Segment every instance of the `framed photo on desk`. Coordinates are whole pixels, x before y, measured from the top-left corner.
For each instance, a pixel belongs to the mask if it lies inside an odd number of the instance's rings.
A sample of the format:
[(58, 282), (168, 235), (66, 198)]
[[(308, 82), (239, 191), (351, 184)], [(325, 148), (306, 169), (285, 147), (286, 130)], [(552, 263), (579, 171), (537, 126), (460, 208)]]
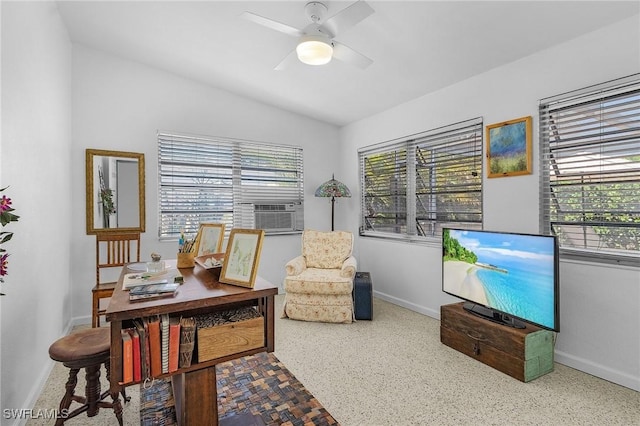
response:
[(234, 227), (231, 231), (225, 254), (225, 258), (220, 275), (219, 282), (250, 288), (253, 288), (260, 258), (262, 242), (264, 235), (264, 230), (258, 229), (235, 229)]
[(225, 228), (225, 224), (221, 223), (201, 223), (196, 239), (194, 251), (196, 257), (208, 254), (220, 253), (222, 249), (222, 243), (224, 238)]

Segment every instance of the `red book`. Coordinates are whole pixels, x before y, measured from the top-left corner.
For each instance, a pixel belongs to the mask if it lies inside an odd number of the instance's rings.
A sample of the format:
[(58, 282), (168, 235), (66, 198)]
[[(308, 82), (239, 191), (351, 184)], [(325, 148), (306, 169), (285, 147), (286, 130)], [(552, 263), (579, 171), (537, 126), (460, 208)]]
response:
[(169, 372), (173, 372), (178, 369), (179, 357), (180, 335), (180, 318), (170, 318), (169, 329)]
[(150, 372), (152, 377), (157, 377), (162, 374), (161, 345), (160, 321), (158, 317), (151, 317), (148, 322), (148, 334), (150, 358)]
[(125, 384), (133, 381), (133, 355), (132, 340), (130, 335), (126, 329), (121, 331), (122, 343), (122, 360), (123, 372), (122, 377)]
[(139, 382), (142, 380), (141, 365), (141, 350), (139, 333), (136, 328), (132, 328), (128, 330), (132, 340), (133, 369), (133, 379), (135, 382)]

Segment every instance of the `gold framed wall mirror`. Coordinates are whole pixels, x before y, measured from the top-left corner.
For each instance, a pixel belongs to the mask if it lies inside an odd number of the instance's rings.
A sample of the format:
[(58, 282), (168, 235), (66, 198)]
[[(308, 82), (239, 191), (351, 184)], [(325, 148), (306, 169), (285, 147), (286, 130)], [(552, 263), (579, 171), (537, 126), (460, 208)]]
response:
[(145, 231), (145, 174), (144, 153), (139, 153), (92, 149), (86, 149), (86, 230), (89, 235), (99, 232)]

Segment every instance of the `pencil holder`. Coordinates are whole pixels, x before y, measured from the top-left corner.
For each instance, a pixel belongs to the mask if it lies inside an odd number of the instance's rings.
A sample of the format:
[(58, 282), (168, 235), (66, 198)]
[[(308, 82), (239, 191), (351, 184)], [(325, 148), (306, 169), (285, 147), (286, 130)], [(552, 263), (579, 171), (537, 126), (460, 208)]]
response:
[(177, 254), (177, 268), (193, 268), (195, 265), (194, 257), (194, 253), (192, 252), (184, 253), (180, 252), (178, 253)]

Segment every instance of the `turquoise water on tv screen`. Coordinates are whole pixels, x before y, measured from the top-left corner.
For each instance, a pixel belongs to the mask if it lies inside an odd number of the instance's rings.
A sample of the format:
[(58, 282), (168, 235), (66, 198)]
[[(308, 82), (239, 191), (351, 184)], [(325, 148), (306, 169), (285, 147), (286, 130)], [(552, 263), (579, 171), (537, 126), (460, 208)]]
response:
[(483, 269), (477, 270), (477, 276), (484, 288), (490, 307), (494, 308), (545, 326), (554, 329), (554, 289), (553, 266), (549, 267), (548, 263), (540, 261), (523, 264), (522, 262), (502, 262), (501, 268), (507, 269), (508, 274), (491, 270)]

